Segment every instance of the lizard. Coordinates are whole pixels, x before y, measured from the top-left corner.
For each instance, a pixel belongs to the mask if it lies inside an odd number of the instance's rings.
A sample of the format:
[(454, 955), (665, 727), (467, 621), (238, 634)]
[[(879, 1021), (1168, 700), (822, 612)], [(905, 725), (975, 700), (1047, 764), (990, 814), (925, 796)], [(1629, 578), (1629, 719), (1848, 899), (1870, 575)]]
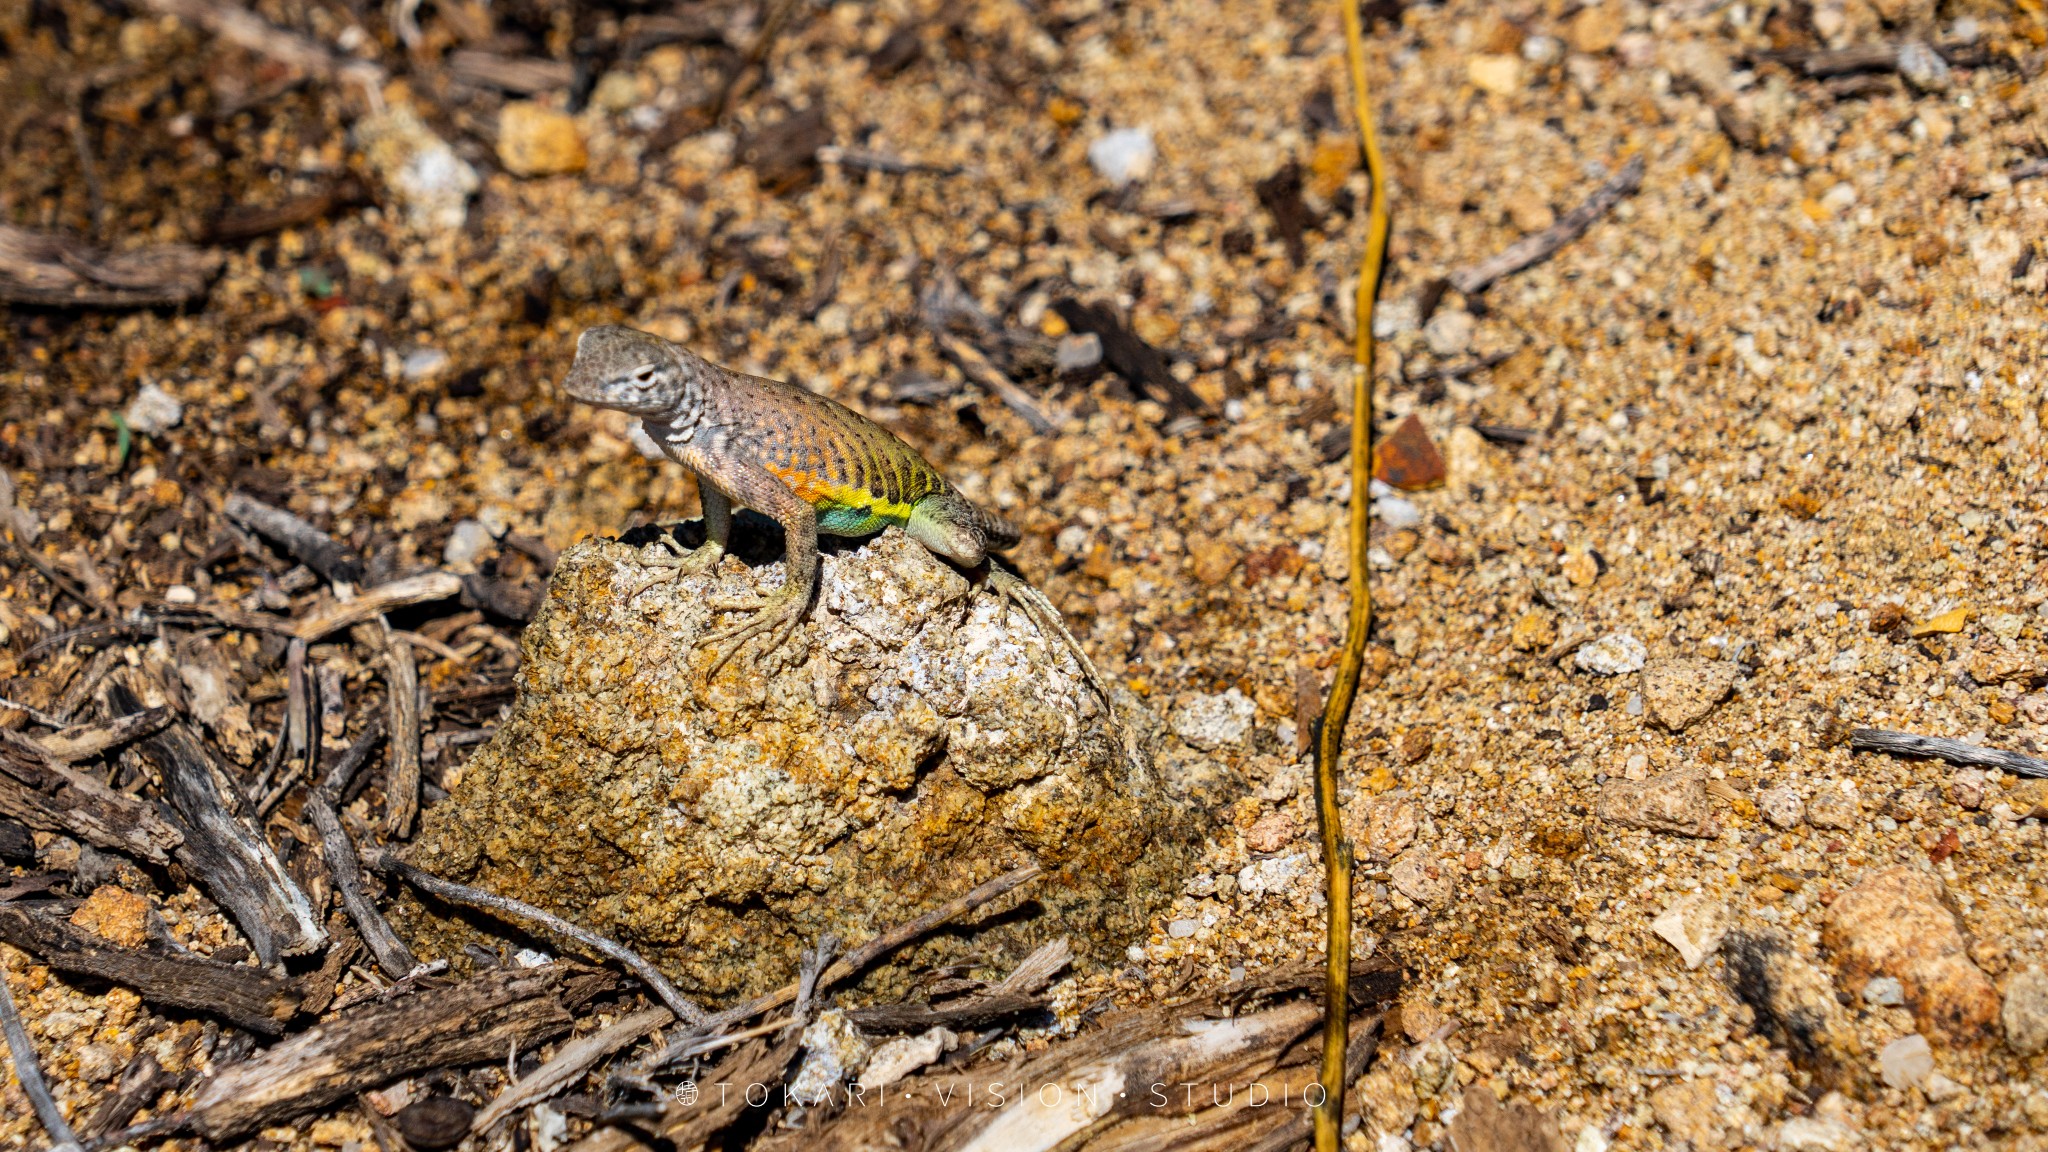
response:
[[(1014, 525), (968, 500), (912, 446), (864, 416), (826, 397), (791, 383), (762, 378), (721, 367), (662, 337), (621, 325), (603, 325), (583, 331), (562, 389), (576, 400), (633, 415), (664, 455), (697, 476), (707, 542), (685, 555), (664, 535), (641, 554), (643, 563), (662, 571), (632, 594), (634, 598), (660, 582), (711, 569), (728, 549), (735, 504), (773, 517), (785, 531), (787, 576), (781, 588), (760, 600), (714, 603), (720, 610), (754, 609), (752, 618), (713, 635), (710, 642), (728, 645), (707, 672), (707, 679), (756, 636), (768, 636), (763, 658), (781, 647), (798, 627), (816, 591), (819, 570), (818, 535), (858, 537), (895, 525), (933, 553), (966, 568), (975, 569), (1021, 540)], [(1057, 635), (1115, 722), (1117, 710), (1098, 670), (1042, 593), (1002, 567), (989, 564), (989, 583), (1007, 602), (1017, 605), (1048, 640)]]

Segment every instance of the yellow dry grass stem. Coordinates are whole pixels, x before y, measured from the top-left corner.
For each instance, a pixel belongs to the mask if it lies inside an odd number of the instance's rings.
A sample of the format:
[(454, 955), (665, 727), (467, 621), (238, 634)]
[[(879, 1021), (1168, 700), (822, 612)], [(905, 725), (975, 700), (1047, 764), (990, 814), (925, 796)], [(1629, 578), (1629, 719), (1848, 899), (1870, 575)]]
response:
[(1344, 734), (1359, 684), (1371, 620), (1368, 551), (1374, 346), (1373, 320), (1390, 228), (1382, 157), (1371, 108), (1363, 45), (1364, 31), (1358, 0), (1337, 0), (1343, 19), (1356, 121), (1370, 187), (1367, 238), (1357, 286), (1352, 390), (1349, 603), (1345, 644), (1316, 739), (1315, 778), (1318, 821), (1326, 874), (1327, 910), (1324, 1039), (1320, 1077), (1323, 1098), (1314, 1115), (1317, 1152), (1336, 1152), (1340, 1144), (1346, 1075), (1353, 852), (1343, 833), (1337, 793), (1339, 764)]

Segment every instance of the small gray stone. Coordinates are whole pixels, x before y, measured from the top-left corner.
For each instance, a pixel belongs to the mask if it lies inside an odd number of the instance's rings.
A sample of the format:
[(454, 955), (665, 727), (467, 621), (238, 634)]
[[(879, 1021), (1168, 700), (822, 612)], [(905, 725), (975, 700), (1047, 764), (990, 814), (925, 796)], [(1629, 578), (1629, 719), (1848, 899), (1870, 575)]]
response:
[(1096, 139), (1088, 147), (1088, 159), (1097, 172), (1113, 184), (1122, 186), (1143, 178), (1149, 174), (1157, 155), (1152, 133), (1148, 126), (1113, 130)]
[(1905, 1003), (1904, 989), (1900, 980), (1892, 976), (1879, 976), (1871, 979), (1865, 986), (1862, 996), (1866, 1003), (1881, 1007), (1899, 1007)]
[(1205, 751), (1241, 744), (1250, 732), (1256, 709), (1254, 702), (1234, 687), (1221, 694), (1197, 695), (1174, 714), (1172, 724), (1175, 734), (1192, 747)]
[(455, 525), (444, 547), (443, 561), (449, 568), (464, 572), (474, 571), (476, 562), (481, 555), (496, 542), (486, 525), (474, 519), (465, 519)]
[(1934, 1063), (1930, 1045), (1924, 1036), (1914, 1033), (1890, 1042), (1881, 1050), (1879, 1059), (1883, 1079), (1888, 1086), (1901, 1089), (1918, 1086), (1926, 1082), (1934, 1071)]
[(835, 1008), (826, 1011), (807, 1027), (802, 1035), (803, 1063), (789, 1084), (789, 1097), (799, 1103), (807, 1106), (821, 1103), (829, 1097), (836, 1086), (856, 1073), (866, 1061), (871, 1049), (869, 1044), (843, 1010)]
[(420, 347), (406, 354), (401, 363), (401, 372), (407, 380), (416, 381), (430, 378), (445, 370), (451, 359), (445, 351), (432, 347)]
[(1171, 922), (1168, 926), (1168, 936), (1172, 938), (1181, 939), (1192, 937), (1199, 928), (1199, 923), (1191, 919), (1179, 919)]
[(1396, 496), (1386, 496), (1372, 501), (1372, 511), (1375, 519), (1382, 525), (1391, 530), (1411, 529), (1421, 524), (1423, 517), (1418, 507), (1410, 501)]
[(123, 417), (131, 431), (148, 435), (160, 434), (178, 425), (182, 420), (184, 405), (179, 399), (155, 384), (146, 384), (136, 394), (124, 410)]
[(1076, 372), (1096, 366), (1102, 361), (1102, 345), (1099, 335), (1092, 332), (1082, 333), (1070, 333), (1059, 340), (1055, 350), (1055, 361), (1057, 370), (1062, 373)]
[(1803, 802), (1797, 791), (1789, 786), (1779, 786), (1765, 790), (1757, 796), (1757, 805), (1764, 819), (1774, 827), (1788, 830), (1801, 824), (1805, 814)]
[(1639, 671), (1644, 667), (1648, 654), (1646, 646), (1633, 635), (1623, 632), (1609, 634), (1580, 647), (1574, 655), (1574, 663), (1581, 670), (1604, 676), (1619, 676)]
[(1472, 314), (1461, 310), (1442, 310), (1433, 315), (1423, 328), (1424, 342), (1433, 355), (1443, 358), (1459, 356), (1468, 351), (1476, 325)]
[(1897, 55), (1897, 70), (1910, 86), (1922, 92), (1941, 92), (1951, 88), (1953, 79), (1950, 67), (1942, 56), (1924, 42), (1912, 41), (1900, 46)]
[(2002, 1022), (2007, 1044), (2013, 1051), (2022, 1055), (2034, 1055), (2048, 1050), (2048, 972), (2039, 967), (2033, 967), (2012, 976), (2006, 985), (2002, 1013)]

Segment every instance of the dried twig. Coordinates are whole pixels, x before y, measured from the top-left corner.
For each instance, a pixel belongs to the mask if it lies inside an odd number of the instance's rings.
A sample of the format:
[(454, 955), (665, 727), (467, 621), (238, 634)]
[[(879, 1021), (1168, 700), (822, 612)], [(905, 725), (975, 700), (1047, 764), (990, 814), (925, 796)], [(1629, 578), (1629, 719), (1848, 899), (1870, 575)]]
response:
[(398, 936), (362, 887), (359, 859), (352, 842), (321, 789), (306, 797), (304, 811), (313, 824), (321, 840), (323, 855), (344, 908), (383, 971), (394, 979), (404, 977), (417, 966), (417, 960)]
[(158, 732), (174, 718), (170, 708), (157, 707), (104, 722), (74, 725), (39, 738), (38, 743), (56, 759), (66, 763), (75, 763), (96, 757), (110, 750)]
[(302, 518), (237, 491), (229, 496), (222, 510), (227, 517), (276, 544), (294, 559), (304, 564), (330, 583), (357, 583), (363, 578), (363, 563), (354, 552)]
[(677, 1017), (693, 1025), (703, 1025), (710, 1019), (703, 1010), (682, 995), (660, 971), (638, 954), (612, 940), (524, 902), (437, 877), (398, 858), (387, 847), (371, 859), (376, 870), (396, 876), (419, 889), (453, 902), (498, 912), (523, 921), (534, 923), (620, 962), (636, 975)]
[(49, 1134), (53, 1145), (52, 1152), (77, 1152), (78, 1140), (59, 1110), (43, 1078), (36, 1055), (3, 973), (0, 973), (0, 1030), (4, 1035), (11, 1054), (17, 1080), (38, 1118)]
[(1344, 737), (1363, 671), (1373, 609), (1368, 564), (1373, 408), (1374, 320), (1391, 226), (1386, 193), (1385, 167), (1372, 110), (1364, 46), (1364, 18), (1356, 2), (1340, 2), (1356, 124), (1369, 183), (1367, 234), (1356, 287), (1350, 449), (1351, 488), (1348, 535), (1349, 569), (1346, 637), (1336, 673), (1315, 733), (1314, 788), (1326, 887), (1326, 944), (1322, 1049), (1318, 1083), (1323, 1094), (1312, 1115), (1317, 1152), (1336, 1152), (1340, 1142), (1344, 1095), (1350, 1076), (1348, 1059), (1353, 849), (1344, 832), (1338, 793)]
[(1568, 243), (1577, 238), (1617, 203), (1640, 187), (1645, 165), (1643, 155), (1638, 152), (1584, 202), (1560, 218), (1550, 227), (1519, 240), (1495, 256), (1452, 272), (1448, 278), (1451, 285), (1466, 295), (1477, 294), (1499, 280), (1547, 259)]
[(1960, 765), (1997, 768), (2025, 777), (2048, 778), (2048, 761), (2013, 752), (1986, 747), (1959, 740), (1868, 728), (1852, 730), (1850, 741), (1851, 750), (1883, 753), (1896, 756), (1937, 759)]
[[(182, 244), (149, 245), (118, 252), (100, 250), (70, 236), (0, 224), (0, 301), (46, 306), (127, 307), (178, 304), (204, 294), (223, 261), (219, 253)], [(24, 546), (20, 551), (45, 575), (55, 579), (42, 559)], [(99, 611), (106, 608), (94, 598), (80, 598)], [(80, 595), (74, 586), (59, 580), (67, 594)]]
[(277, 27), (246, 8), (214, 0), (144, 0), (150, 8), (195, 23), (224, 40), (307, 73), (359, 83), (372, 91), (384, 80), (384, 70), (372, 62), (346, 57), (307, 37)]
[[(266, 840), (238, 816), (220, 772), (199, 740), (183, 723), (176, 723), (140, 743), (136, 750), (158, 767), (170, 805), (182, 822), (185, 839), (177, 848), (176, 858), (231, 915), (264, 964), (316, 950), (326, 937), (306, 895), (288, 873)], [(136, 670), (124, 669), (109, 677), (104, 700), (113, 711), (127, 714), (141, 709)]]
[(417, 665), (410, 645), (394, 641), (386, 627), (383, 639), (387, 678), (388, 773), (385, 786), (386, 814), (384, 828), (387, 837), (402, 838), (408, 834), (418, 810), (421, 779), (421, 724)]
[(350, 600), (331, 603), (316, 609), (287, 628), (287, 633), (311, 642), (338, 630), (365, 622), (395, 609), (416, 604), (454, 598), (461, 593), (462, 579), (454, 573), (436, 571), (388, 582), (363, 591)]
[(333, 764), (319, 784), (318, 790), (332, 805), (345, 804), (354, 776), (368, 761), (385, 734), (385, 721), (382, 716), (372, 715), (366, 722), (356, 739)]
[(169, 863), (171, 850), (179, 848), (185, 837), (150, 805), (57, 762), (40, 744), (16, 732), (0, 730), (0, 814), (39, 830), (67, 833), (95, 846), (122, 852), (156, 865)]
[(538, 57), (516, 57), (472, 49), (458, 49), (447, 56), (445, 63), (451, 77), (466, 83), (526, 95), (568, 88), (574, 82), (575, 68), (571, 63)]
[(219, 1146), (262, 1126), (281, 1123), (364, 1090), (431, 1069), (502, 1059), (509, 1046), (532, 1046), (562, 1034), (574, 1024), (570, 1008), (594, 995), (612, 977), (562, 963), (534, 969), (507, 968), (488, 971), (455, 986), (420, 990), (402, 1000), (365, 1006), (291, 1037), (257, 1056), (223, 1069), (196, 1091), (191, 1109), (180, 1124)]
[(969, 342), (948, 332), (934, 329), (931, 334), (941, 350), (970, 380), (993, 393), (1027, 422), (1034, 432), (1043, 435), (1055, 434), (1065, 423), (1063, 416), (1056, 417)]
[(652, 1007), (629, 1015), (598, 1031), (564, 1044), (547, 1063), (509, 1087), (474, 1117), (470, 1132), (480, 1137), (501, 1120), (524, 1108), (546, 1099), (573, 1083), (601, 1059), (672, 1021), (674, 1015), (664, 1007)]

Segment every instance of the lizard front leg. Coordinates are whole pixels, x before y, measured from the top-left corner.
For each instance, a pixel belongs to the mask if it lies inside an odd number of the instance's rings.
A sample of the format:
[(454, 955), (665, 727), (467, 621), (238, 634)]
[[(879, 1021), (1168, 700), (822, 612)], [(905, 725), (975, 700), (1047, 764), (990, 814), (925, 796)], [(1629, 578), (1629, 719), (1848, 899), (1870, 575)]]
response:
[(643, 566), (659, 569), (658, 573), (627, 596), (629, 602), (658, 584), (711, 570), (728, 551), (732, 518), (732, 500), (709, 479), (698, 472), (698, 486), (707, 539), (703, 545), (686, 553), (679, 551), (671, 538), (666, 533), (645, 549), (640, 559)]
[[(724, 610), (754, 609), (753, 617), (707, 637), (707, 643), (727, 645), (706, 673), (709, 680), (751, 639), (764, 635), (770, 638), (759, 654), (764, 657), (780, 648), (797, 629), (815, 591), (819, 568), (817, 515), (812, 506), (770, 471), (740, 454), (742, 450), (724, 441), (687, 451), (685, 462), (713, 487), (730, 496), (725, 509), (725, 532), (729, 533), (731, 503), (737, 503), (772, 517), (784, 528), (786, 548), (784, 586), (765, 597), (749, 603), (713, 605)], [(707, 529), (710, 506), (707, 502)]]

